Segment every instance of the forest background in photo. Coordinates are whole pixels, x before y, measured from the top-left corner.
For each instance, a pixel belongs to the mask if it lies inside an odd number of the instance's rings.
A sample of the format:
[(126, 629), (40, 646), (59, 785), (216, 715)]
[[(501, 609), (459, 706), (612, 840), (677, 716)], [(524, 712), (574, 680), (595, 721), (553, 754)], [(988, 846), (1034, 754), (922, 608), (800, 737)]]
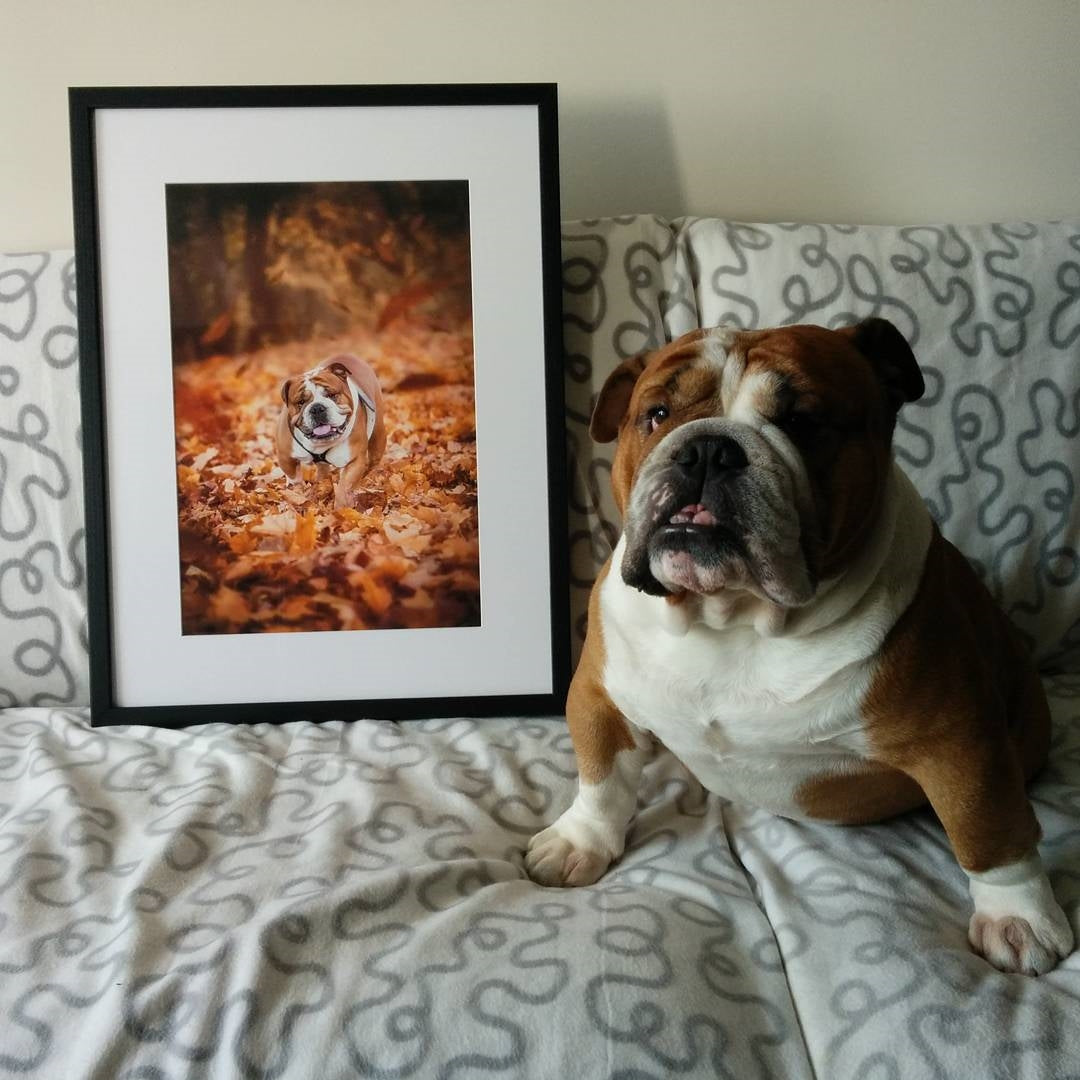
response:
[[(167, 185), (166, 192), (177, 471), (182, 630), (186, 634), (312, 631), (478, 625), (480, 620), (478, 515), (468, 184), (450, 180), (372, 183)], [(384, 392), (387, 447), (383, 459), (365, 478), (351, 507), (333, 509), (333, 475), (319, 480), (314, 466), (305, 466), (303, 482), (289, 485), (277, 464), (274, 440), (282, 382), (338, 352), (354, 352), (373, 366)]]

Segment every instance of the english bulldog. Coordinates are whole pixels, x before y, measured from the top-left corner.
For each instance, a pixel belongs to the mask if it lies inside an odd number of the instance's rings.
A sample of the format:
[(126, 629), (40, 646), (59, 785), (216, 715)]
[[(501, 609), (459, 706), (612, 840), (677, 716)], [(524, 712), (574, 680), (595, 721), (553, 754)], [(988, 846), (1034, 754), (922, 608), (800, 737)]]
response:
[(280, 391), (283, 404), (276, 429), (276, 448), (279, 465), (290, 481), (296, 478), (301, 465), (311, 462), (338, 470), (335, 488), (335, 507), (339, 509), (349, 505), (361, 479), (382, 457), (386, 442), (382, 393), (377, 377), (369, 364), (354, 355), (342, 354), (326, 360), (316, 367), (284, 382)]
[(879, 821), (930, 802), (971, 885), (969, 940), (975, 951), (1004, 972), (1046, 973), (1073, 949), (1073, 930), (1054, 896), (1036, 848), (1041, 832), (1024, 788), (1047, 755), (1050, 727), (1048, 704), (1024, 643), (957, 549), (941, 536), (912, 484), (892, 460), (891, 444), (898, 408), (923, 394), (921, 370), (900, 331), (875, 317), (839, 331), (809, 326), (753, 331), (719, 328), (695, 331), (648, 355), (627, 360), (605, 381), (589, 429), (599, 442), (618, 439), (611, 480), (625, 530), (591, 593), (586, 643), (568, 694), (567, 717), (580, 773), (576, 799), (554, 824), (531, 838), (526, 869), (542, 885), (575, 886), (593, 883), (622, 852), (650, 734), (667, 746), (709, 790), (787, 817), (851, 824)]

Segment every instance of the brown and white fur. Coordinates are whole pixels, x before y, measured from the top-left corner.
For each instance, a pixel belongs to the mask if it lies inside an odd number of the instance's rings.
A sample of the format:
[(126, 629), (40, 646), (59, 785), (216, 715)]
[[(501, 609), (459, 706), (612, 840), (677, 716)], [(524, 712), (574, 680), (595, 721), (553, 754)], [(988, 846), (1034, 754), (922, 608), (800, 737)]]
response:
[(912, 484), (893, 462), (890, 444), (898, 408), (923, 394), (922, 375), (906, 341), (890, 323), (875, 318), (837, 332), (808, 326), (751, 332), (722, 328), (693, 332), (649, 355), (626, 361), (606, 380), (590, 428), (600, 442), (619, 437), (611, 479), (625, 531), (591, 593), (586, 645), (569, 692), (566, 713), (579, 767), (578, 794), (568, 811), (531, 840), (525, 863), (534, 880), (552, 886), (595, 882), (621, 853), (651, 732), (712, 791), (784, 816), (850, 824), (878, 821), (930, 802), (969, 881), (974, 907), (968, 933), (973, 948), (1002, 971), (1046, 972), (1073, 949), (1073, 931), (1054, 897), (1036, 849), (1040, 833), (1024, 784), (1046, 759), (1050, 722), (1045, 696), (1023, 643), (959, 552), (940, 535)]
[(301, 465), (315, 461), (322, 476), (325, 466), (336, 469), (335, 508), (349, 507), (361, 479), (382, 457), (386, 442), (383, 399), (377, 376), (366, 362), (351, 354), (341, 354), (325, 361), (316, 367), (284, 382), (281, 388), (282, 405), (276, 431), (276, 448), (279, 465), (289, 481), (296, 479)]

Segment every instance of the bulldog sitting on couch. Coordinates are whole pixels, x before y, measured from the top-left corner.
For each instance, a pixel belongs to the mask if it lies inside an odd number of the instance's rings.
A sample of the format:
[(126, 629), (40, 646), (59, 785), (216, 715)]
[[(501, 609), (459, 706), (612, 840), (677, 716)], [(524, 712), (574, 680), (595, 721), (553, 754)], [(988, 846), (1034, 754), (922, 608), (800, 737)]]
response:
[(276, 448), (279, 465), (289, 481), (295, 479), (301, 466), (309, 462), (339, 470), (335, 487), (335, 508), (349, 507), (359, 481), (382, 457), (386, 442), (383, 401), (379, 380), (368, 363), (349, 353), (328, 358), (316, 367), (284, 382), (280, 392), (283, 403), (276, 430)]
[(915, 489), (891, 458), (892, 435), (899, 406), (923, 395), (923, 378), (908, 343), (892, 324), (877, 317), (838, 331), (806, 326), (757, 331), (697, 330), (648, 355), (627, 360), (605, 381), (589, 429), (601, 443), (619, 437), (611, 477), (625, 532), (592, 590), (585, 647), (568, 695), (567, 716), (579, 768), (578, 794), (569, 810), (531, 840), (525, 861), (532, 878), (545, 885), (584, 885), (596, 881), (621, 853), (651, 732), (712, 791), (786, 816), (850, 824), (878, 821), (930, 802), (968, 879), (974, 907), (968, 934), (974, 950), (1004, 972), (1047, 972), (1073, 949), (1073, 930), (1054, 897), (1037, 851), (1040, 829), (1024, 789), (1048, 753), (1050, 718), (1045, 696), (1023, 643), (960, 553), (940, 535)]

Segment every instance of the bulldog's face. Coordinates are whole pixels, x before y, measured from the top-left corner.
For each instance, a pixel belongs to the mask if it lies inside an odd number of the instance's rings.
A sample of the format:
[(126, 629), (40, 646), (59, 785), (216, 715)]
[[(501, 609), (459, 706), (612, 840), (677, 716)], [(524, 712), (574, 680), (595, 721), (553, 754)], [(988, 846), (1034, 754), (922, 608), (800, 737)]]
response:
[(620, 573), (629, 585), (655, 595), (748, 593), (787, 609), (811, 602), (819, 582), (839, 574), (863, 547), (877, 515), (890, 462), (892, 433), (899, 404), (922, 396), (923, 382), (916, 360), (899, 331), (884, 319), (872, 319), (837, 332), (810, 326), (743, 332), (726, 327), (694, 332), (653, 353), (624, 362), (607, 380), (594, 409), (591, 431), (599, 441), (619, 440), (613, 467), (613, 490), (624, 519), (625, 551)]
[(286, 381), (281, 387), (281, 395), (288, 411), (289, 423), (293, 430), (302, 433), (310, 443), (329, 446), (344, 437), (348, 430), (354, 407), (354, 399), (348, 383), (348, 371), (342, 364), (336, 364), (317, 369)]

